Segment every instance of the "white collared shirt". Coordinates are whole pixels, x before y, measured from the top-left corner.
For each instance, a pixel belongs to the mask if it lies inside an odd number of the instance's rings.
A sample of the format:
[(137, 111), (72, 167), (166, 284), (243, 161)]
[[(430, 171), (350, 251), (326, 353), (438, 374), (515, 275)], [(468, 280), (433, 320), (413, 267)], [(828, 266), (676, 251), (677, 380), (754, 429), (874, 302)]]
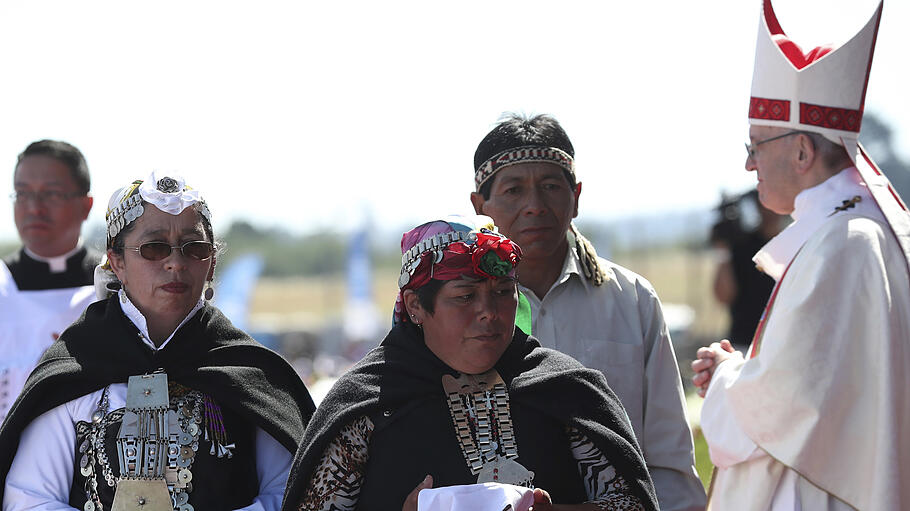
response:
[(651, 284), (639, 275), (604, 259), (598, 259), (608, 275), (603, 285), (595, 286), (583, 276), (576, 250), (569, 248), (560, 276), (541, 300), (529, 289), (519, 285), (520, 290), (528, 299), (532, 312), (532, 333), (544, 347), (555, 349), (571, 356), (587, 367), (601, 371), (625, 408), (642, 449), (655, 486), (661, 509), (674, 510), (704, 509), (706, 494), (694, 468), (694, 452), (691, 433), (685, 413), (683, 392), (678, 367), (659, 299)]
[(118, 298), (121, 308), (124, 313), (137, 328), (140, 332), (143, 343), (150, 347), (154, 352), (164, 348), (178, 330), (199, 310), (204, 306), (204, 300), (200, 297), (196, 304), (187, 315), (177, 326), (173, 332), (169, 335), (161, 345), (156, 347), (150, 338), (148, 330), (146, 318), (132, 302), (127, 295), (125, 291), (121, 288), (118, 292)]

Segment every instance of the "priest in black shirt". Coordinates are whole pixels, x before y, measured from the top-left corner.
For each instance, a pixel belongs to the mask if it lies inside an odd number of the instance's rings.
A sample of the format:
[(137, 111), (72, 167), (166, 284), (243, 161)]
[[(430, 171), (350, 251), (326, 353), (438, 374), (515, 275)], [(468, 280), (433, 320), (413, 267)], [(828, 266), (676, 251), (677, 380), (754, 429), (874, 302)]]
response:
[(0, 267), (0, 421), (4, 418), (10, 405), (14, 402), (26, 378), (43, 352), (64, 329), (81, 315), (87, 305), (94, 300), (93, 273), (100, 256), (82, 245), (80, 236), (81, 228), (91, 209), (93, 200), (89, 194), (90, 182), (87, 164), (79, 149), (63, 141), (42, 140), (30, 144), (18, 157), (13, 176), (14, 185), (13, 204), (15, 222), (23, 246), (18, 251), (4, 258)]

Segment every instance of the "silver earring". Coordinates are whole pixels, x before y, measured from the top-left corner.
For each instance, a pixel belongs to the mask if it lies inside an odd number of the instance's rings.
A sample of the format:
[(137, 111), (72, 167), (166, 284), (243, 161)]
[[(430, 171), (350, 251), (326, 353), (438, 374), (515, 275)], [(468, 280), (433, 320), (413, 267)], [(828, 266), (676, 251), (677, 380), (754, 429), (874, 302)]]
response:
[(214, 295), (214, 291), (213, 286), (211, 282), (207, 282), (206, 288), (204, 292), (204, 296), (205, 300), (210, 300), (212, 299)]

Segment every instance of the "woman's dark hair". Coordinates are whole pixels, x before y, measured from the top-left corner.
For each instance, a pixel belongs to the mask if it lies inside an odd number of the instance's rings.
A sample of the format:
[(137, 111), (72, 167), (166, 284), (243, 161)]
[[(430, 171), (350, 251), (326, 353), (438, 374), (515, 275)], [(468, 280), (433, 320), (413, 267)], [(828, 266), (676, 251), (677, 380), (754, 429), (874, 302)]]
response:
[(427, 284), (415, 290), (419, 302), (422, 308), (432, 315), (435, 311), (435, 300), (445, 282), (441, 280), (431, 279)]
[[(503, 116), (498, 124), (485, 136), (476, 149), (474, 157), (474, 170), (478, 169), (481, 165), (494, 156), (508, 150), (524, 146), (533, 146), (552, 147), (560, 149), (574, 158), (574, 148), (568, 136), (555, 118), (545, 114), (537, 115), (529, 118), (515, 113), (508, 113)], [(479, 191), (486, 201), (490, 196), (490, 190), (492, 183), (495, 179), (495, 174), (493, 178), (484, 183)], [(570, 185), (574, 188), (576, 184), (574, 177), (569, 172), (563, 171)]]

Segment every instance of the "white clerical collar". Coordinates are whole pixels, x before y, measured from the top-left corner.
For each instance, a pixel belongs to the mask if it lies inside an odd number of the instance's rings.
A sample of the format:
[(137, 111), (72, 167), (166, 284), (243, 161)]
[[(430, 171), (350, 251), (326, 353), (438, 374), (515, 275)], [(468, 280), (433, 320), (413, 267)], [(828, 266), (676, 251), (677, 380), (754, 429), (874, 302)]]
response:
[(141, 335), (142, 341), (154, 351), (156, 351), (164, 348), (178, 330), (204, 305), (204, 301), (201, 297), (194, 307), (160, 346), (156, 347), (150, 338), (146, 320), (144, 316), (135, 306), (128, 297), (122, 287), (118, 293), (119, 302), (122, 310), (129, 319), (139, 330)]
[(37, 254), (25, 247), (23, 247), (26, 255), (35, 260), (48, 264), (51, 273), (62, 273), (66, 271), (67, 267), (67, 260), (72, 256), (82, 249), (82, 240), (80, 239), (72, 250), (60, 256), (48, 257), (44, 257)]
[(794, 210), (791, 214), (794, 220), (791, 224), (766, 244), (753, 258), (758, 268), (776, 280), (780, 279), (791, 261), (806, 242), (836, 210), (835, 208), (843, 205), (843, 201), (857, 196), (861, 197), (861, 201), (855, 204), (850, 212), (879, 219), (883, 218), (881, 213), (855, 167), (848, 167), (818, 185), (804, 190), (797, 195), (794, 202)]

